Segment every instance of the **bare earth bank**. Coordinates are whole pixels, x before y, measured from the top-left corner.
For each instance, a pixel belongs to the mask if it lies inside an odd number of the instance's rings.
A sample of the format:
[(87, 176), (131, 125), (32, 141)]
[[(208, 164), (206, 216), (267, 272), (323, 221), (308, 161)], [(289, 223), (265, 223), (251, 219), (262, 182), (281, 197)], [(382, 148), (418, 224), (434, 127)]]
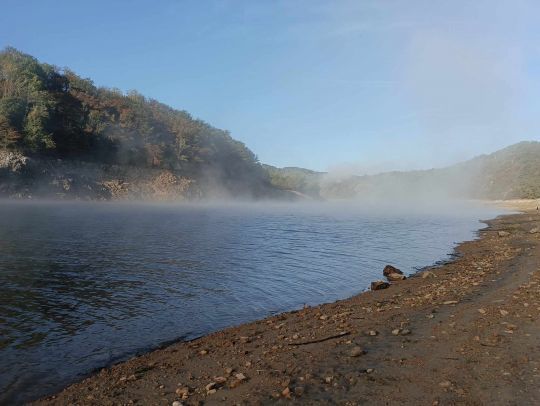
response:
[(172, 405), (223, 404), (252, 404), (287, 403), (355, 405), (359, 404), (466, 405), (500, 404), (513, 405), (540, 404), (540, 217), (535, 210), (527, 213), (503, 216), (488, 222), (489, 228), (480, 231), (480, 240), (462, 243), (457, 250), (461, 256), (454, 262), (428, 271), (379, 291), (364, 293), (346, 300), (288, 313), (221, 331), (191, 342), (178, 343), (106, 369), (50, 398), (40, 400), (35, 404), (85, 404), (108, 405), (117, 404)]

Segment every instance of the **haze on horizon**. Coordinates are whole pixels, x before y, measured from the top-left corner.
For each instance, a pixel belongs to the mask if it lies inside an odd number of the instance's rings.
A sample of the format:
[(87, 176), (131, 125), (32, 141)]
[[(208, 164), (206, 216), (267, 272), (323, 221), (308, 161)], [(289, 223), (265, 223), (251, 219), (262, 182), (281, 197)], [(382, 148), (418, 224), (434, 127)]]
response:
[(87, 3), (6, 0), (0, 15), (0, 47), (13, 46), (45, 62), (67, 67), (103, 86), (136, 91), (189, 113), (227, 131), (254, 151), (262, 162), (278, 166), (299, 166), (317, 170), (346, 171), (358, 174), (394, 170), (440, 167), (496, 150), (522, 140), (540, 140), (539, 90), (540, 34), (540, 3), (531, 0), (511, 1), (335, 1), (290, 1), (260, 2), (216, 0), (206, 2), (162, 0), (151, 4), (141, 1), (95, 2)]

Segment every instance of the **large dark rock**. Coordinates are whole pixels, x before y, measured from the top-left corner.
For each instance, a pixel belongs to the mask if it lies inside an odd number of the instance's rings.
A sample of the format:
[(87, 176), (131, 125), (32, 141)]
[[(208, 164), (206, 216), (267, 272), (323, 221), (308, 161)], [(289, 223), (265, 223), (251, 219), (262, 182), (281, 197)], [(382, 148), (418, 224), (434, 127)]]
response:
[(387, 282), (381, 281), (375, 281), (371, 283), (371, 289), (372, 291), (385, 289), (389, 287), (391, 285)]
[(386, 265), (383, 271), (383, 275), (386, 276), (390, 275), (391, 274), (396, 274), (403, 275), (403, 272), (397, 268), (391, 265)]

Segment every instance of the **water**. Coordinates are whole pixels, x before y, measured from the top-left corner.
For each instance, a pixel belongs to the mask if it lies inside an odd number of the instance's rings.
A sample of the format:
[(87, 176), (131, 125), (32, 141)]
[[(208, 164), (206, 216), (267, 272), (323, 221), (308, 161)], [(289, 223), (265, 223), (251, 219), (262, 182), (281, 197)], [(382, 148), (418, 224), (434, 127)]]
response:
[(193, 338), (212, 331), (287, 310), (342, 299), (365, 290), (371, 281), (380, 278), (383, 266), (390, 262), (408, 273), (448, 258), (456, 242), (473, 238), (476, 230), (482, 226), (477, 219), (494, 217), (494, 210), (466, 206), (435, 211), (424, 208), (398, 213), (391, 210), (328, 204), (292, 205), (227, 205), (177, 206), (106, 204), (15, 203), (3, 202), (0, 208), (0, 403), (18, 403), (54, 392), (95, 369), (121, 360), (170, 340)]

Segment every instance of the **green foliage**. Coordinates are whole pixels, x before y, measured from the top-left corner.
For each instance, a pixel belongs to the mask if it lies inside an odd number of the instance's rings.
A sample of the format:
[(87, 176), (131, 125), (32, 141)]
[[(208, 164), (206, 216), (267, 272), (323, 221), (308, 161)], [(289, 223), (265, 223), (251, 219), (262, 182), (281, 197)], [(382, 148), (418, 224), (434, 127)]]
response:
[(23, 100), (17, 97), (5, 97), (0, 100), (0, 147), (8, 149), (17, 149), (21, 143), (23, 127), (26, 111), (26, 105)]
[(369, 176), (351, 176), (332, 182), (326, 182), (321, 194), (326, 197), (335, 198), (374, 197), (380, 197), (388, 199), (421, 198), (429, 199), (453, 197), (483, 199), (501, 199), (540, 198), (540, 142), (523, 142), (506, 148), (489, 155), (484, 155), (462, 163), (446, 168), (420, 171), (400, 172), (392, 172)]
[(290, 167), (282, 168), (278, 168), (268, 165), (263, 165), (269, 175), (272, 185), (283, 190), (290, 190), (300, 192), (319, 199), (321, 186), (320, 185), (322, 179), (323, 173), (317, 172), (302, 168)]
[(188, 176), (201, 176), (207, 174), (230, 181), (231, 177), (269, 184), (266, 173), (262, 168), (254, 154), (243, 144), (231, 138), (227, 132), (212, 127), (202, 121), (193, 119), (188, 113), (176, 110), (133, 91), (124, 94), (116, 89), (96, 88), (90, 79), (83, 79), (68, 69), (61, 69), (45, 64), (12, 48), (6, 48), (0, 55), (0, 147), (19, 150), (24, 153), (71, 159), (80, 159), (110, 163), (163, 168), (182, 172)]

